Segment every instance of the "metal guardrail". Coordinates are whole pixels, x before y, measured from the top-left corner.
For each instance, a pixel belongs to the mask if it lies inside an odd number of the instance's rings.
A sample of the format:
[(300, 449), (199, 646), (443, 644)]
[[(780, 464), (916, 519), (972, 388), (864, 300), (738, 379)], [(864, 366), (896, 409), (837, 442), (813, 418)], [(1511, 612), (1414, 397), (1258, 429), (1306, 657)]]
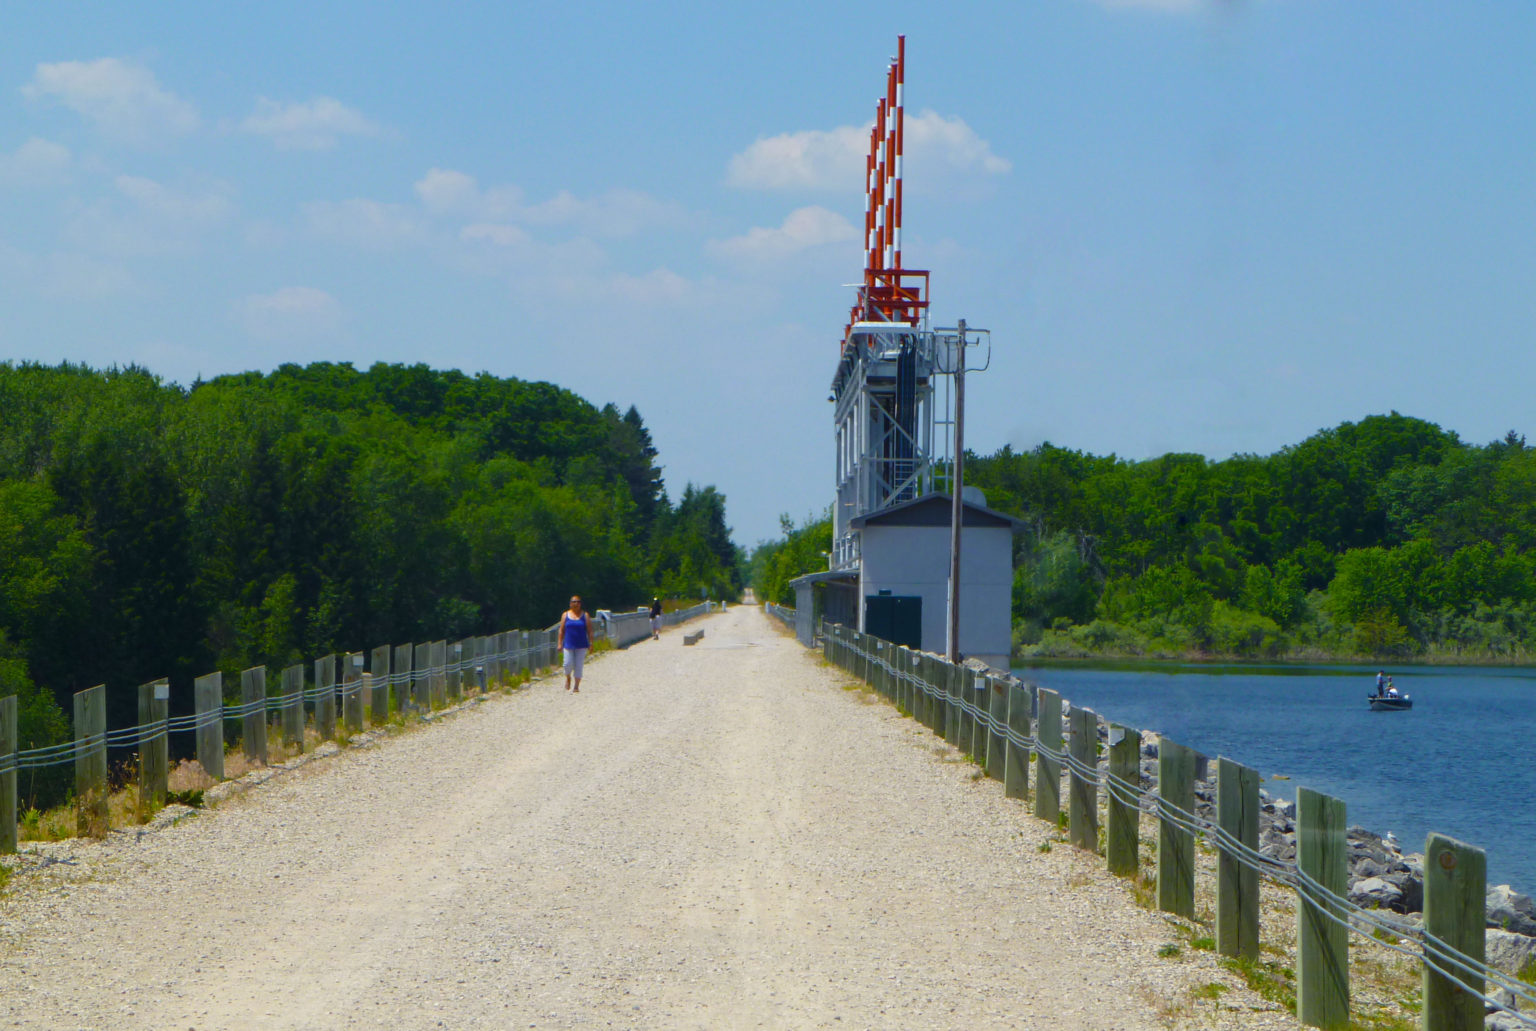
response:
[[(339, 707), (343, 732), (361, 731), (365, 717), (376, 723), (390, 713), (428, 712), (462, 696), (466, 687), (483, 692), (516, 676), (555, 665), (560, 661), (556, 628), (534, 631), (513, 631), (456, 641), (374, 648), (375, 671), (362, 671), (362, 652), (342, 655), (341, 682), (337, 683), (337, 655), (324, 656), (314, 662), (315, 677), (308, 683), (301, 664), (295, 677), (284, 676), (280, 693), (267, 693), (264, 666), (249, 670), (242, 678), (242, 702), (224, 700), (221, 673), (199, 678), (193, 714), (168, 715), (169, 687), (164, 680), (140, 686), (140, 723), (111, 731), (105, 729), (105, 688), (100, 686), (76, 694), (76, 739), (65, 743), (25, 749), (17, 748), (17, 701), (14, 695), (0, 699), (0, 853), (17, 851), (17, 773), (75, 764), (77, 801), (82, 807), (81, 828), (105, 834), (107, 751), (132, 749), (140, 752), (140, 801), (165, 798), (167, 740), (171, 734), (194, 734), (198, 759), (213, 779), (222, 779), (225, 722), (240, 721), (245, 727), (244, 751), (262, 763), (267, 761), (266, 731), (268, 718), (276, 714), (287, 741), (295, 728), (302, 743), (306, 706), (313, 714), (315, 728), (323, 738), (338, 738), (336, 715)], [(593, 620), (594, 637), (625, 646), (650, 634), (648, 611)], [(663, 625), (675, 625), (712, 612), (715, 605), (706, 602), (663, 615)]]
[[(825, 658), (870, 684), (905, 711), (975, 756), (984, 755), (987, 774), (996, 777), (1002, 764), (992, 742), (1016, 750), (1056, 784), (1037, 780), (1036, 791), (1060, 802), (1060, 770), (1066, 769), (1073, 792), (1073, 841), (1097, 852), (1096, 835), (1083, 839), (1075, 824), (1085, 818), (1097, 830), (1097, 802), (1085, 794), (1087, 813), (1077, 790), (1102, 787), (1110, 801), (1175, 833), (1210, 840), (1224, 861), (1296, 893), (1299, 913), (1298, 1016), (1312, 1027), (1342, 1026), (1348, 1019), (1348, 954), (1342, 940), (1351, 932), (1361, 941), (1416, 960), (1424, 971), (1423, 1027), (1430, 1031), (1482, 1027), (1484, 1009), (1520, 1026), (1536, 1028), (1536, 987), (1488, 965), (1483, 959), (1483, 851), (1432, 833), (1426, 850), (1426, 878), (1425, 928), (1411, 928), (1356, 903), (1322, 882), (1343, 871), (1343, 802), (1311, 792), (1311, 803), (1336, 806), (1337, 826), (1324, 829), (1297, 819), (1297, 861), (1277, 860), (1243, 841), (1219, 818), (1215, 822), (1163, 796), (1161, 764), (1156, 795), (1143, 791), (1137, 754), (1135, 783), (1099, 764), (1099, 715), (1077, 708), (1092, 742), (1074, 738), (1072, 747), (1060, 747), (1061, 730), (1040, 726), (1040, 713), (1061, 714), (1056, 692), (1031, 688), (1011, 676), (985, 674), (836, 625), (823, 623), (823, 647)], [(1239, 907), (1251, 911), (1252, 939), (1241, 952), (1257, 955), (1257, 884), (1246, 890), (1223, 869), (1218, 899), (1218, 925)], [(1178, 909), (1179, 891), (1168, 892), (1176, 906), (1163, 905), (1165, 879), (1182, 881), (1192, 910), (1194, 864), (1179, 872), (1164, 868), (1176, 849), (1163, 847), (1160, 833), (1158, 877), (1160, 908)], [(1193, 775), (1193, 753), (1163, 738), (1159, 752), (1188, 757)], [(978, 697), (994, 697), (1001, 684), (1006, 704), (978, 704)], [(1251, 777), (1250, 813), (1258, 813), (1257, 776)], [(1238, 955), (1239, 945), (1218, 940), (1218, 951)], [(1238, 784), (1246, 768), (1223, 760)], [(1458, 867), (1478, 872), (1473, 882), (1455, 873)], [(1319, 852), (1337, 867), (1316, 869)], [(1110, 807), (1110, 838), (1115, 838), (1114, 806)], [(1014, 712), (1014, 701), (1023, 698), (1025, 711)], [(1136, 871), (1134, 831), (1130, 871)], [(1058, 819), (1059, 807), (1046, 816)]]

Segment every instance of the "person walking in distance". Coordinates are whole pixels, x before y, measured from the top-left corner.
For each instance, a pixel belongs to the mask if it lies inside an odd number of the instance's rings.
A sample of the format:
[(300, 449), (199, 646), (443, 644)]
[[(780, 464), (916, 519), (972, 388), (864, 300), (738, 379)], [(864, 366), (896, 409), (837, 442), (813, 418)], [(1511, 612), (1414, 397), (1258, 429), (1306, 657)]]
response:
[(662, 606), (659, 597), (653, 599), (650, 609), (650, 624), (653, 635), (653, 640), (659, 640), (659, 629), (661, 624)]
[(571, 598), (568, 610), (561, 615), (558, 642), (563, 654), (563, 664), (566, 680), (566, 689), (576, 693), (579, 689), (583, 673), (584, 660), (590, 647), (591, 635), (590, 618), (584, 610), (581, 597), (577, 594)]

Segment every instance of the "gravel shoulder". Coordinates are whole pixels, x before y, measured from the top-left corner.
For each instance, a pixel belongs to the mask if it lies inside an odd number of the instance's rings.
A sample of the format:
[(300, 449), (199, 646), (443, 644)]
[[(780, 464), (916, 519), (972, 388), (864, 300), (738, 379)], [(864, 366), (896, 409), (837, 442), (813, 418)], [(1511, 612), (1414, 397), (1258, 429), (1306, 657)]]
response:
[[(857, 690), (749, 606), (703, 620), (705, 641), (684, 649), (681, 628), (593, 662), (579, 696), (551, 678), (405, 734), (308, 764), (171, 827), (58, 850), (65, 860), (17, 877), (0, 904), (0, 1026), (28, 1028), (887, 1028), (1295, 1028), (1294, 1020), (1255, 997), (1204, 952), (1159, 959), (1158, 947), (1180, 938), (1168, 920), (1138, 907), (1098, 859), (1059, 845), (1039, 851), (1057, 836), (925, 730)], [(1216, 1000), (1195, 1000), (1190, 991), (1214, 982), (1229, 986)]]

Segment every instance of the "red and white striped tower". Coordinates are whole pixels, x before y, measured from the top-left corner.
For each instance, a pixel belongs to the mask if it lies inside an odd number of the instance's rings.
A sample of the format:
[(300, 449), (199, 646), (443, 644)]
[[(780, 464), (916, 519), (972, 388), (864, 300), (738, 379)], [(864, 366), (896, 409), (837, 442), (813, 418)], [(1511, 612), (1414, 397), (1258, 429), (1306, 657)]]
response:
[(865, 321), (898, 322), (917, 326), (927, 310), (928, 272), (903, 269), (901, 236), (903, 193), (905, 36), (899, 36), (897, 54), (888, 64), (885, 94), (877, 102), (875, 121), (870, 130), (870, 149), (866, 161), (865, 236), (866, 260), (864, 280), (844, 333), (844, 346), (848, 345), (848, 334), (854, 323)]

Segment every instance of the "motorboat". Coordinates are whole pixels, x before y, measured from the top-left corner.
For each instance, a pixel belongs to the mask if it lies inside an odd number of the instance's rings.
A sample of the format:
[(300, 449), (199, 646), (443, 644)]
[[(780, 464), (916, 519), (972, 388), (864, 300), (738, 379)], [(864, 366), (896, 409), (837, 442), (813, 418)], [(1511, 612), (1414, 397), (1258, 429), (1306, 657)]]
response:
[(1369, 708), (1373, 711), (1404, 711), (1413, 709), (1411, 698), (1407, 695), (1396, 696), (1372, 694), (1368, 696)]

